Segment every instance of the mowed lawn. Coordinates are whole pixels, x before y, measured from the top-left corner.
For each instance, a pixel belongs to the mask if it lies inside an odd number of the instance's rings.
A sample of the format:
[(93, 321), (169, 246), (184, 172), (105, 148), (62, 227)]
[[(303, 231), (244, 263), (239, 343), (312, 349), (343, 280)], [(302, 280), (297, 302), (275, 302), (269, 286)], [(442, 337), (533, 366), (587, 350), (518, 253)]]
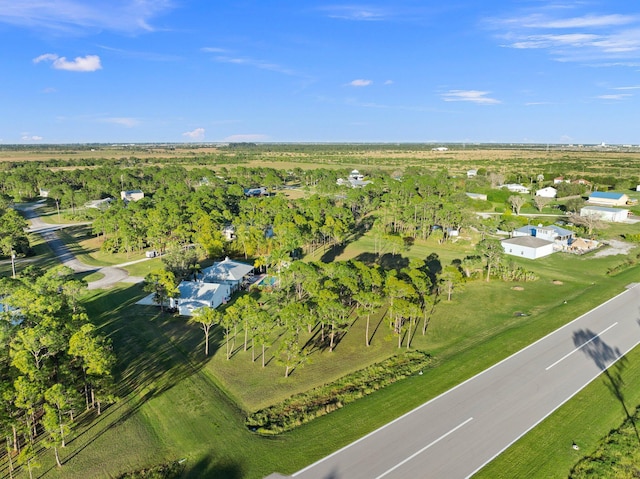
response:
[[(182, 318), (160, 313), (156, 308), (133, 305), (143, 294), (139, 285), (92, 292), (85, 302), (92, 318), (111, 336), (119, 361), (117, 377), (122, 399), (105, 411), (102, 417), (79, 428), (77, 437), (60, 453), (66, 465), (60, 470), (53, 467), (52, 454), (44, 454), (42, 472), (47, 477), (113, 477), (119, 473), (186, 457), (187, 477), (261, 478), (275, 470), (289, 474), (352, 441), (480, 371), (621, 291), (625, 285), (638, 278), (638, 269), (630, 269), (610, 278), (605, 276), (606, 269), (625, 260), (621, 255), (599, 258), (556, 255), (535, 262), (517, 261), (525, 268), (534, 270), (541, 278), (537, 282), (518, 284), (499, 281), (466, 283), (461, 291), (455, 291), (451, 302), (443, 300), (436, 305), (426, 336), (417, 331), (411, 344), (434, 355), (434, 366), (422, 376), (409, 378), (291, 432), (271, 438), (256, 436), (244, 427), (245, 412), (276, 402), (291, 394), (328, 381), (395, 353), (398, 345), (380, 311), (372, 321), (372, 330), (378, 325), (370, 349), (364, 346), (364, 320), (351, 316), (355, 322), (334, 352), (314, 352), (311, 362), (285, 380), (283, 367), (276, 363), (271, 349), (267, 351), (268, 365), (264, 371), (243, 348), (241, 331), (236, 339), (234, 356), (227, 362), (220, 332), (216, 331), (212, 340), (212, 358), (203, 357), (203, 332)], [(454, 245), (438, 250), (436, 245), (415, 245), (407, 254), (426, 256), (436, 250), (444, 266), (465, 252)], [(536, 459), (537, 443), (527, 445), (519, 454)], [(602, 406), (598, 398), (585, 406), (586, 412)], [(351, 247), (359, 248), (357, 241), (342, 253), (348, 255)]]

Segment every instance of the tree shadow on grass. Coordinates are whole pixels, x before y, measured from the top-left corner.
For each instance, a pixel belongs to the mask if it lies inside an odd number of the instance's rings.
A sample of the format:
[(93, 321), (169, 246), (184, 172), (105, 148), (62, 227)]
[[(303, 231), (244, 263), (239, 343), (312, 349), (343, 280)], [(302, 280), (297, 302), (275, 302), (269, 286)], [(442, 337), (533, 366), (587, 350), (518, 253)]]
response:
[(193, 466), (188, 466), (180, 477), (183, 479), (200, 479), (204, 478), (211, 479), (241, 479), (244, 475), (244, 471), (241, 465), (234, 461), (229, 459), (223, 458), (217, 460), (209, 455), (196, 462)]
[(574, 332), (573, 337), (574, 344), (577, 348), (581, 348), (582, 352), (588, 357), (593, 360), (596, 365), (603, 373), (606, 379), (605, 384), (614, 397), (621, 405), (627, 418), (632, 425), (639, 444), (640, 444), (640, 434), (637, 427), (634, 416), (625, 403), (625, 399), (623, 391), (624, 383), (622, 376), (622, 372), (626, 366), (627, 360), (617, 347), (613, 348), (605, 342), (594, 332), (588, 329), (584, 329)]
[(386, 253), (380, 256), (373, 253), (360, 253), (354, 260), (360, 261), (370, 267), (376, 264), (380, 265), (383, 270), (388, 271), (394, 269), (398, 271), (409, 266), (409, 259), (399, 254)]
[[(177, 317), (161, 311), (157, 307), (134, 305), (141, 295), (139, 285), (119, 290), (100, 292), (93, 295), (85, 305), (90, 318), (112, 342), (117, 361), (114, 373), (114, 383), (118, 386), (114, 394), (121, 399), (109, 407), (98, 417), (90, 411), (79, 418), (79, 423), (85, 426), (70, 443), (100, 425), (101, 429), (91, 440), (65, 459), (72, 458), (86, 448), (105, 432), (120, 425), (134, 415), (143, 404), (171, 388), (179, 382), (199, 372), (210, 358), (204, 355), (204, 336), (199, 328), (187, 323), (187, 318)], [(210, 356), (225, 345), (221, 328), (215, 328), (210, 335)], [(115, 413), (126, 407), (124, 414)], [(104, 421), (110, 422), (103, 427)]]

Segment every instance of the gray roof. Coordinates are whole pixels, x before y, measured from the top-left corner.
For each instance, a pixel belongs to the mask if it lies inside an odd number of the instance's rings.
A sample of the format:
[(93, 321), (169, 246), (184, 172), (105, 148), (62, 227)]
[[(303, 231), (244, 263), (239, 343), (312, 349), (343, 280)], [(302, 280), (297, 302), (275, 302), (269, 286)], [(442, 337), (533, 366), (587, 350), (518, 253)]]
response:
[(606, 212), (617, 213), (623, 211), (627, 212), (630, 211), (626, 209), (616, 208), (597, 206), (585, 206), (580, 209), (582, 210), (591, 211)]
[(180, 292), (180, 296), (178, 299), (178, 303), (180, 314), (190, 315), (197, 309), (203, 307), (216, 307), (221, 304), (229, 293), (229, 286), (221, 284), (188, 281), (184, 281), (179, 284), (178, 288)]
[(566, 229), (555, 225), (550, 225), (549, 227), (553, 229), (561, 236), (570, 236), (574, 234), (575, 233), (571, 230)]
[(211, 267), (203, 269), (203, 276), (202, 280), (206, 282), (229, 282), (227, 281), (237, 282), (241, 281), (247, 274), (253, 271), (254, 267), (248, 264), (231, 260), (227, 257), (224, 261), (215, 263)]
[(502, 243), (510, 244), (527, 247), (533, 248), (537, 248), (545, 246), (553, 243), (553, 242), (541, 239), (536, 237), (530, 236), (520, 236), (512, 238), (503, 240), (502, 239)]

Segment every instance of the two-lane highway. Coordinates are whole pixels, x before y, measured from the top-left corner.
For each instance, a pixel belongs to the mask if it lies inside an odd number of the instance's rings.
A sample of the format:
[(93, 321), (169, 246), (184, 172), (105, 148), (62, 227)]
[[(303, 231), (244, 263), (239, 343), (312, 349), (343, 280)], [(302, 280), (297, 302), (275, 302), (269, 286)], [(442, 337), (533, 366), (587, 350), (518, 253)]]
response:
[(632, 286), (621, 294), (476, 376), (355, 442), (293, 475), (297, 479), (348, 479), (463, 478), (471, 476), (578, 392), (640, 342), (640, 286)]

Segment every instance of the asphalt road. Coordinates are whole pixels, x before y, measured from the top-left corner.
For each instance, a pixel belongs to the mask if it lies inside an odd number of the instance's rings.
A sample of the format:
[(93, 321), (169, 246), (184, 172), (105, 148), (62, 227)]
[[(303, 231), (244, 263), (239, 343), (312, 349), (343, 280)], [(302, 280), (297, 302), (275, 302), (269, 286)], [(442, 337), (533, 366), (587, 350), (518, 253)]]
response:
[(119, 282), (130, 282), (134, 283), (143, 281), (143, 278), (137, 277), (130, 277), (127, 271), (117, 266), (124, 266), (138, 262), (148, 260), (148, 258), (115, 266), (101, 267), (90, 266), (83, 263), (75, 257), (75, 256), (59, 238), (57, 234), (58, 230), (68, 227), (91, 224), (91, 223), (80, 223), (57, 225), (52, 225), (44, 222), (38, 215), (38, 209), (41, 205), (38, 203), (32, 203), (28, 204), (22, 204), (18, 209), (23, 212), (26, 218), (30, 221), (30, 225), (27, 231), (40, 234), (48, 244), (54, 254), (63, 265), (69, 267), (76, 273), (93, 272), (98, 272), (103, 276), (99, 279), (88, 283), (88, 289), (96, 289), (107, 288)]
[[(331, 455), (294, 474), (295, 479), (348, 479), (465, 478), (471, 476), (564, 403), (640, 342), (640, 285), (630, 285), (629, 289), (593, 310), (467, 381)], [(615, 368), (622, 366), (622, 362), (607, 371), (607, 379), (615, 390)]]

